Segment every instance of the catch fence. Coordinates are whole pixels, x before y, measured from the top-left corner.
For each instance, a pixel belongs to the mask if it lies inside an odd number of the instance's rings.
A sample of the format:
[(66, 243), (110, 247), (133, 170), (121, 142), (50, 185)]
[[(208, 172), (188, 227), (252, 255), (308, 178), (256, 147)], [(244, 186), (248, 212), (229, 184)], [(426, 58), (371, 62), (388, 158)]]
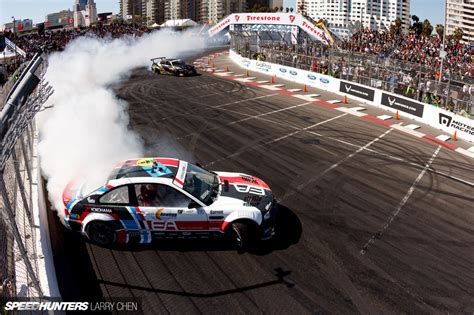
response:
[(33, 210), (38, 201), (34, 192), (37, 188), (37, 178), (34, 178), (35, 134), (34, 116), (39, 111), (52, 92), (51, 88), (40, 79), (45, 68), (42, 64), (42, 59), (40, 55), (36, 55), (34, 59), (27, 65), (19, 77), (11, 79), (15, 81), (0, 114), (0, 246), (0, 299), (2, 303), (15, 298), (43, 298), (44, 293), (39, 280), (38, 261), (43, 258), (38, 256), (36, 245), (36, 231), (39, 227), (34, 224)]

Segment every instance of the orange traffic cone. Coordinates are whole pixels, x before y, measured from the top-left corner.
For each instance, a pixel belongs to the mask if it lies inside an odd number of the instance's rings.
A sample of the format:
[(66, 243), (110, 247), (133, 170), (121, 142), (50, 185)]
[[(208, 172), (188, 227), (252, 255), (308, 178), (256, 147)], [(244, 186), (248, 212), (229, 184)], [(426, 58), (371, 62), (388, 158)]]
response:
[(303, 92), (304, 90), (304, 92), (308, 92), (308, 89), (306, 84), (304, 84)]
[(271, 83), (276, 83), (276, 81), (275, 76), (272, 76)]
[(457, 140), (457, 131), (454, 131), (452, 139), (455, 141)]
[(348, 104), (348, 100), (346, 94), (344, 97), (343, 103), (344, 101), (344, 104)]
[(398, 111), (396, 111), (395, 116), (395, 120), (399, 120), (399, 115)]
[(249, 77), (250, 75), (248, 69), (246, 72), (246, 76)]

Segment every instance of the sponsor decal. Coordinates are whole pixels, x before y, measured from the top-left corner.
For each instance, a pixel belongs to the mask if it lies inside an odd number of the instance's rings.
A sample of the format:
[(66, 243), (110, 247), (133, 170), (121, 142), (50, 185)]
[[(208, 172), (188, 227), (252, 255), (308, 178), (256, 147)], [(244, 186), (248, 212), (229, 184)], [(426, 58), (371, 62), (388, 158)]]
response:
[(212, 210), (211, 209), (210, 214), (223, 214), (223, 210)]
[(261, 15), (260, 15), (247, 15), (247, 21), (280, 21), (280, 16)]
[(182, 214), (183, 212), (183, 210), (178, 210), (177, 212), (178, 214)]
[(249, 67), (251, 63), (249, 59), (245, 58), (242, 58), (241, 60), (241, 64), (245, 67)]
[(305, 21), (303, 21), (302, 26), (302, 28), (307, 30), (315, 36), (322, 41), (327, 42), (323, 39), (325, 38), (321, 31), (320, 31), (314, 26), (309, 24)]
[(372, 89), (357, 85), (348, 82), (342, 81), (340, 81), (340, 87), (339, 91), (348, 94), (361, 98), (371, 101), (374, 101), (374, 90)]
[(90, 208), (91, 212), (106, 213), (112, 213), (112, 209), (108, 208), (91, 208), (91, 210)]
[(173, 218), (177, 217), (177, 213), (161, 213), (160, 217), (163, 218)]
[(164, 208), (160, 208), (158, 209), (157, 209), (155, 213), (155, 217), (159, 220), (161, 220), (161, 214), (164, 210)]
[(297, 72), (293, 70), (290, 70), (289, 73), (294, 76), (298, 75), (297, 74)]
[(288, 71), (284, 68), (280, 68), (279, 70), (281, 73), (285, 73)]
[(95, 199), (91, 198), (92, 197), (87, 197), (87, 202), (91, 203), (95, 203)]
[(439, 124), (456, 129), (462, 132), (466, 133), (470, 135), (474, 135), (474, 126), (470, 126), (458, 120), (457, 120), (449, 115), (443, 114), (444, 113), (439, 113)]
[(226, 19), (214, 27), (208, 32), (211, 34), (213, 34), (218, 32), (225, 26), (230, 23), (230, 19), (228, 19), (230, 18)]
[(235, 20), (238, 22), (240, 18), (240, 16), (239, 15), (235, 15)]
[(381, 104), (401, 111), (414, 115), (421, 118), (423, 115), (424, 105), (419, 103), (395, 96), (384, 93), (382, 93), (382, 97)]
[(267, 72), (271, 69), (271, 65), (268, 64), (264, 62), (257, 62), (256, 64), (257, 68), (266, 72)]
[(146, 167), (152, 166), (155, 162), (155, 160), (150, 158), (147, 158), (143, 159), (137, 160), (136, 164), (137, 166)]
[(327, 78), (321, 77), (320, 80), (321, 83), (325, 84), (329, 84), (330, 82)]
[(316, 80), (316, 76), (311, 74), (309, 74), (307, 75), (308, 79), (312, 80)]
[(289, 18), (292, 24), (294, 22), (295, 18), (295, 16), (294, 15), (290, 15)]

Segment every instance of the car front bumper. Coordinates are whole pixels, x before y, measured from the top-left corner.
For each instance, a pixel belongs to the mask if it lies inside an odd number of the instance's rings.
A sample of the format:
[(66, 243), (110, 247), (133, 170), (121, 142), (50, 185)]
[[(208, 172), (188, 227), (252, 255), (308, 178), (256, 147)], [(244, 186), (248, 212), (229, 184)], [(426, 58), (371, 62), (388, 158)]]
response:
[(271, 208), (269, 212), (270, 217), (263, 220), (261, 226), (260, 225), (261, 233), (261, 239), (263, 240), (267, 240), (273, 237), (275, 234), (276, 219), (278, 214), (278, 204), (276, 200), (274, 200)]

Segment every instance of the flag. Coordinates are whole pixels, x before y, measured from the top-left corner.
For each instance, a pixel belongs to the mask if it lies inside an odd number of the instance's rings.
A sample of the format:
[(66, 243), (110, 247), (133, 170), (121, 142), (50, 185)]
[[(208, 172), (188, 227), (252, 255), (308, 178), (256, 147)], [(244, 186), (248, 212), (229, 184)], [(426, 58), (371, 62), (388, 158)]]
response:
[(68, 18), (68, 22), (69, 24), (73, 24), (74, 23), (74, 19), (72, 18)]
[(107, 20), (111, 20), (112, 19), (112, 15), (108, 15), (107, 18)]
[(17, 29), (20, 31), (24, 29), (24, 28), (23, 24), (18, 24)]

